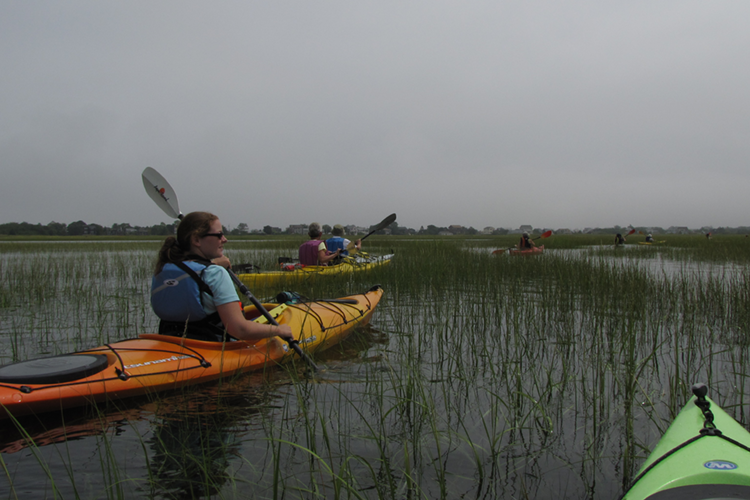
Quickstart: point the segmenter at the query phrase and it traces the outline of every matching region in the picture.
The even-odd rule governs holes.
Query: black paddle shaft
[[[228,271],[234,283],[240,290],[272,325],[279,326],[279,324],[273,317],[250,291],[245,284],[241,282],[237,276],[230,270]],[[318,371],[319,369],[309,356],[301,349],[297,340],[287,341],[289,345],[314,371]]]

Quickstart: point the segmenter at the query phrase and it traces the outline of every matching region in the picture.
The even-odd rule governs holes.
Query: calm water
[[[532,271],[521,283],[504,279],[503,263],[487,260],[480,271],[415,273],[414,283],[403,280],[421,256],[398,254],[388,271],[366,277],[345,278],[304,290],[306,295],[331,297],[364,290],[378,281],[387,291],[369,327],[318,359],[326,370],[314,376],[277,369],[263,375],[251,374],[221,385],[205,385],[154,399],[132,400],[105,407],[66,412],[65,416],[23,420],[24,432],[5,421],[2,425],[0,498],[616,498],[680,407],[691,382],[709,382],[713,396],[740,421],[746,421],[744,374],[748,357],[747,325],[735,325],[729,304],[709,320],[680,307],[681,298],[640,305],[639,298],[584,294],[562,276]],[[72,351],[154,330],[157,322],[146,303],[153,248],[0,254],[0,275],[4,296],[0,316],[0,362]],[[586,250],[558,254],[565,260],[602,260],[602,265],[631,269],[654,288],[697,279],[709,286],[743,286],[746,267],[593,256]],[[245,251],[234,260],[271,260],[272,251]],[[678,292],[665,290],[665,298]]]

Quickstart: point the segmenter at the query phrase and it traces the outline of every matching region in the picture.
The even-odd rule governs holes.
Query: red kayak
[[[533,247],[529,249],[520,250],[516,248],[511,248],[507,249],[508,253],[511,255],[535,255],[542,254],[544,250],[544,245],[540,245],[542,246]],[[498,249],[492,252],[494,254],[498,254],[505,253],[506,249]]]

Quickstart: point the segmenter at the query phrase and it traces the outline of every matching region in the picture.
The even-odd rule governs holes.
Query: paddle
[[[156,204],[169,216],[175,218],[182,219],[183,215],[179,208],[178,202],[176,194],[164,177],[151,167],[147,167],[142,174],[142,180],[147,193]],[[237,277],[229,268],[228,271],[233,282],[267,320],[270,323],[275,326],[279,326],[278,323],[255,297],[250,291]],[[301,349],[297,340],[288,341],[289,347],[297,353],[314,371],[319,371],[317,366]]]
[[[552,230],[548,230],[538,237],[537,238],[533,238],[533,240],[542,239],[550,237],[552,234]]]
[[[393,213],[381,221],[376,227],[363,237],[359,239],[361,241],[365,239],[371,235],[387,227],[395,221],[398,216],[394,213]],[[347,250],[350,254],[354,254],[357,250],[354,242],[350,242],[347,246]]]

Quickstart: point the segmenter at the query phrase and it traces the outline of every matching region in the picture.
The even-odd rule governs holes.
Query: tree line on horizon
[[[19,223],[15,222],[0,224],[0,235],[17,236],[81,236],[85,235],[102,236],[149,235],[163,236],[174,235],[179,220],[171,224],[163,223],[147,226],[133,226],[128,223],[115,223],[108,227],[79,220],[68,224],[53,221],[45,225],[23,222]],[[423,226],[418,230],[399,225],[394,221],[388,228],[388,232],[393,235],[439,235],[449,233],[455,235],[474,235],[481,233],[475,228],[454,225],[443,227],[433,225]],[[245,222],[232,229],[223,226],[223,230],[226,234],[235,236],[239,235],[262,234],[270,235],[279,234],[296,234],[290,225],[286,230],[268,225],[261,230],[251,230]],[[572,233],[609,234],[628,232],[630,227],[613,226],[606,228],[595,228],[582,231],[572,231]],[[722,227],[709,229],[712,234],[750,234],[750,227],[746,226],[733,227]],[[503,235],[514,233],[519,231],[505,228],[498,228],[489,233],[481,232],[482,234]],[[659,227],[642,227],[637,229],[657,234],[671,232]],[[692,230],[686,229],[680,232],[688,234],[706,234],[706,228]],[[325,234],[330,234],[332,226],[325,224],[321,226]],[[541,233],[548,228],[534,228],[532,233]]]

